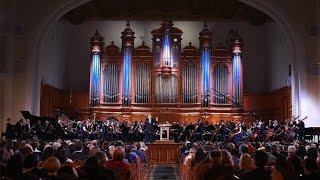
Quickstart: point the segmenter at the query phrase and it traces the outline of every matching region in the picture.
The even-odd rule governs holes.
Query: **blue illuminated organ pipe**
[[[201,58],[201,74],[202,100],[202,106],[207,107],[209,106],[210,102],[210,88],[211,90],[210,81],[210,67],[212,43],[212,34],[209,30],[206,24],[206,22],[204,26],[204,27],[200,33],[199,34]]]
[[[130,47],[126,47],[124,48],[123,63],[123,94],[124,102],[128,102],[130,99],[131,81],[130,82],[131,78],[130,76],[131,74],[131,69],[132,53],[132,49]]]
[[[163,44],[163,63],[166,67],[167,66],[173,67],[172,56],[172,44],[169,32],[169,29],[166,29],[165,32]]]
[[[202,50],[201,57],[202,76],[202,93],[204,97],[206,97],[210,95],[210,49],[208,48],[206,48]]]
[[[131,68],[133,52],[134,42],[134,35],[135,33],[131,30],[129,22],[127,22],[125,30],[121,33],[123,35],[121,36],[122,42],[122,49],[123,59],[122,76],[123,80],[122,83],[123,87],[122,98],[122,105],[125,106],[130,106],[131,102]]]
[[[100,60],[101,50],[103,46],[103,39],[100,35],[97,29],[95,33],[91,38],[91,58],[90,77],[90,105],[93,106],[99,106],[100,104],[100,85],[101,77]]]
[[[242,103],[242,72],[243,74],[242,65],[241,55],[242,49],[242,41],[240,37],[239,37],[237,33],[235,33],[235,36],[232,43],[233,43],[233,77],[232,75],[233,81],[233,90],[232,88],[233,94],[233,99],[239,107]]]

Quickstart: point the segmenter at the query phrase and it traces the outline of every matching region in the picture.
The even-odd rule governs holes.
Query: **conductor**
[[[148,143],[153,142],[154,142],[154,131],[155,133],[154,126],[154,122],[155,124],[154,120],[150,114],[149,113],[148,117],[145,122],[145,130],[144,128],[145,136],[144,141]]]

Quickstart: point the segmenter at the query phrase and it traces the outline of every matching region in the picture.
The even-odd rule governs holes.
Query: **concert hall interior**
[[[1,141],[6,142],[12,139],[17,143],[31,143],[35,138],[37,142],[51,141],[50,146],[59,141],[71,140],[74,144],[79,141],[82,146],[95,144],[97,139],[117,149],[118,140],[134,149],[139,141],[147,144],[145,162],[137,163],[136,174],[131,172],[131,179],[155,178],[162,176],[160,168],[173,168],[178,179],[197,179],[196,170],[192,175],[188,174],[189,168],[183,148],[188,149],[188,153],[198,148],[206,149],[208,140],[212,151],[218,141],[229,148],[231,143],[240,149],[242,143],[249,141],[255,143],[256,150],[273,146],[273,141],[285,146],[286,152],[296,144],[312,146],[311,143],[320,143],[320,0],[169,0],[46,0],[11,1],[0,0],[0,121]],[[236,177],[242,179],[246,175],[234,173]],[[237,139],[239,132],[248,134],[241,134],[241,141]],[[28,133],[18,127],[28,128]],[[196,148],[189,144],[198,143]],[[156,176],[158,167],[161,175]],[[108,151],[109,159],[114,157]],[[7,161],[3,161],[4,166],[8,165]],[[320,167],[320,149],[318,161]],[[1,165],[0,176],[5,177],[2,173]],[[258,135],[264,133],[263,138]]]

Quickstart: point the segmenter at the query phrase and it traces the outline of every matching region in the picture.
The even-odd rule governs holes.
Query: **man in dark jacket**
[[[254,156],[254,160],[256,167],[256,168],[250,171],[244,175],[244,180],[250,180],[254,179],[265,180],[271,180],[271,176],[270,172],[267,171],[266,168],[265,168],[268,162],[268,155],[263,151],[257,150]]]
[[[151,115],[149,115],[145,122],[145,142],[153,142],[154,140],[154,120],[153,120]]]

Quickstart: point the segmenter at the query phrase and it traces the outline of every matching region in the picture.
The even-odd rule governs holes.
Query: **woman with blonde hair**
[[[250,155],[246,153],[245,153],[241,155],[240,160],[239,166],[240,170],[236,172],[236,176],[240,178],[241,179],[243,178],[246,173],[254,169],[253,161]]]

